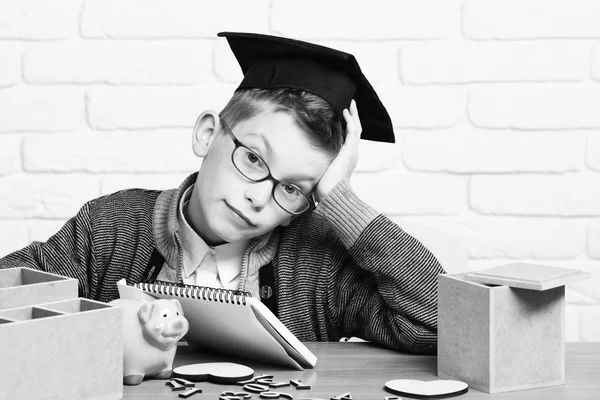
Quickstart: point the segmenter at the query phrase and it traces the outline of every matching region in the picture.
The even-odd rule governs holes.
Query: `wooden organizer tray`
[[[77,280],[23,268],[0,270],[0,352],[1,356],[0,369],[0,398],[55,399],[84,399],[105,400],[122,398],[123,348],[122,309],[109,304],[77,297]],[[10,308],[4,306],[10,303]]]
[[[78,294],[78,280],[36,270],[25,268],[0,269],[0,309],[12,308],[41,303],[77,298]]]

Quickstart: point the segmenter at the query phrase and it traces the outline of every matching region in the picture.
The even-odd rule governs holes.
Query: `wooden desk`
[[[297,390],[292,386],[273,390],[292,394],[294,399],[309,398],[320,398],[328,400],[333,397],[350,391],[354,400],[374,400],[393,395],[384,390],[385,381],[396,379],[413,379],[432,380],[436,379],[436,358],[432,356],[416,356],[397,353],[369,343],[316,343],[308,342],[307,346],[319,359],[316,367],[312,370],[298,371],[242,360],[237,360],[217,355],[198,354],[186,346],[180,346],[175,362],[175,366],[201,362],[220,361],[229,361],[243,364],[255,369],[255,376],[264,373],[273,374],[276,381],[299,379],[313,387],[309,390]],[[491,395],[473,389],[456,399],[540,399],[549,400],[578,399],[600,399],[600,343],[566,343],[566,385]],[[165,381],[149,380],[136,387],[124,386],[124,399],[179,399],[178,394],[165,385]],[[233,385],[221,385],[205,382],[200,382],[195,385],[203,389],[203,393],[192,396],[191,400],[217,399],[220,393],[227,390],[241,391],[242,387]],[[253,394],[251,399],[260,399],[259,394]]]

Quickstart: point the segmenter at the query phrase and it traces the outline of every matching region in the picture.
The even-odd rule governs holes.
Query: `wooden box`
[[[39,303],[43,303],[74,298],[78,298],[78,280],[28,268],[11,268],[0,270],[0,309],[12,308]]]
[[[122,309],[102,302],[78,298],[78,280],[24,268],[0,270],[0,399],[95,399],[122,399],[123,338]]]
[[[438,281],[438,373],[439,378],[460,380],[468,383],[471,387],[489,393],[495,393],[565,384],[564,349],[564,327],[565,283],[587,278],[589,274],[574,270],[518,263],[508,265],[468,274],[440,275]]]

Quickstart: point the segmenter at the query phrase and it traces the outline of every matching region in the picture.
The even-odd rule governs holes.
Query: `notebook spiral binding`
[[[186,284],[182,285],[169,282],[157,281],[154,283],[140,283],[135,285],[147,292],[179,297],[183,297],[199,299],[210,301],[216,301],[246,306],[246,298],[253,296],[248,292],[226,289],[191,285]]]

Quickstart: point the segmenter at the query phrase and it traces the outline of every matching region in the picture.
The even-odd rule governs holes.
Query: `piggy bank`
[[[123,350],[123,384],[128,385],[139,385],[145,377],[157,379],[167,379],[171,377],[173,362],[177,348],[177,343],[187,332],[189,328],[188,322],[185,318],[179,301],[174,299],[160,299],[150,302],[146,302],[124,299],[118,299],[110,303],[123,308],[123,335],[124,339]]]

